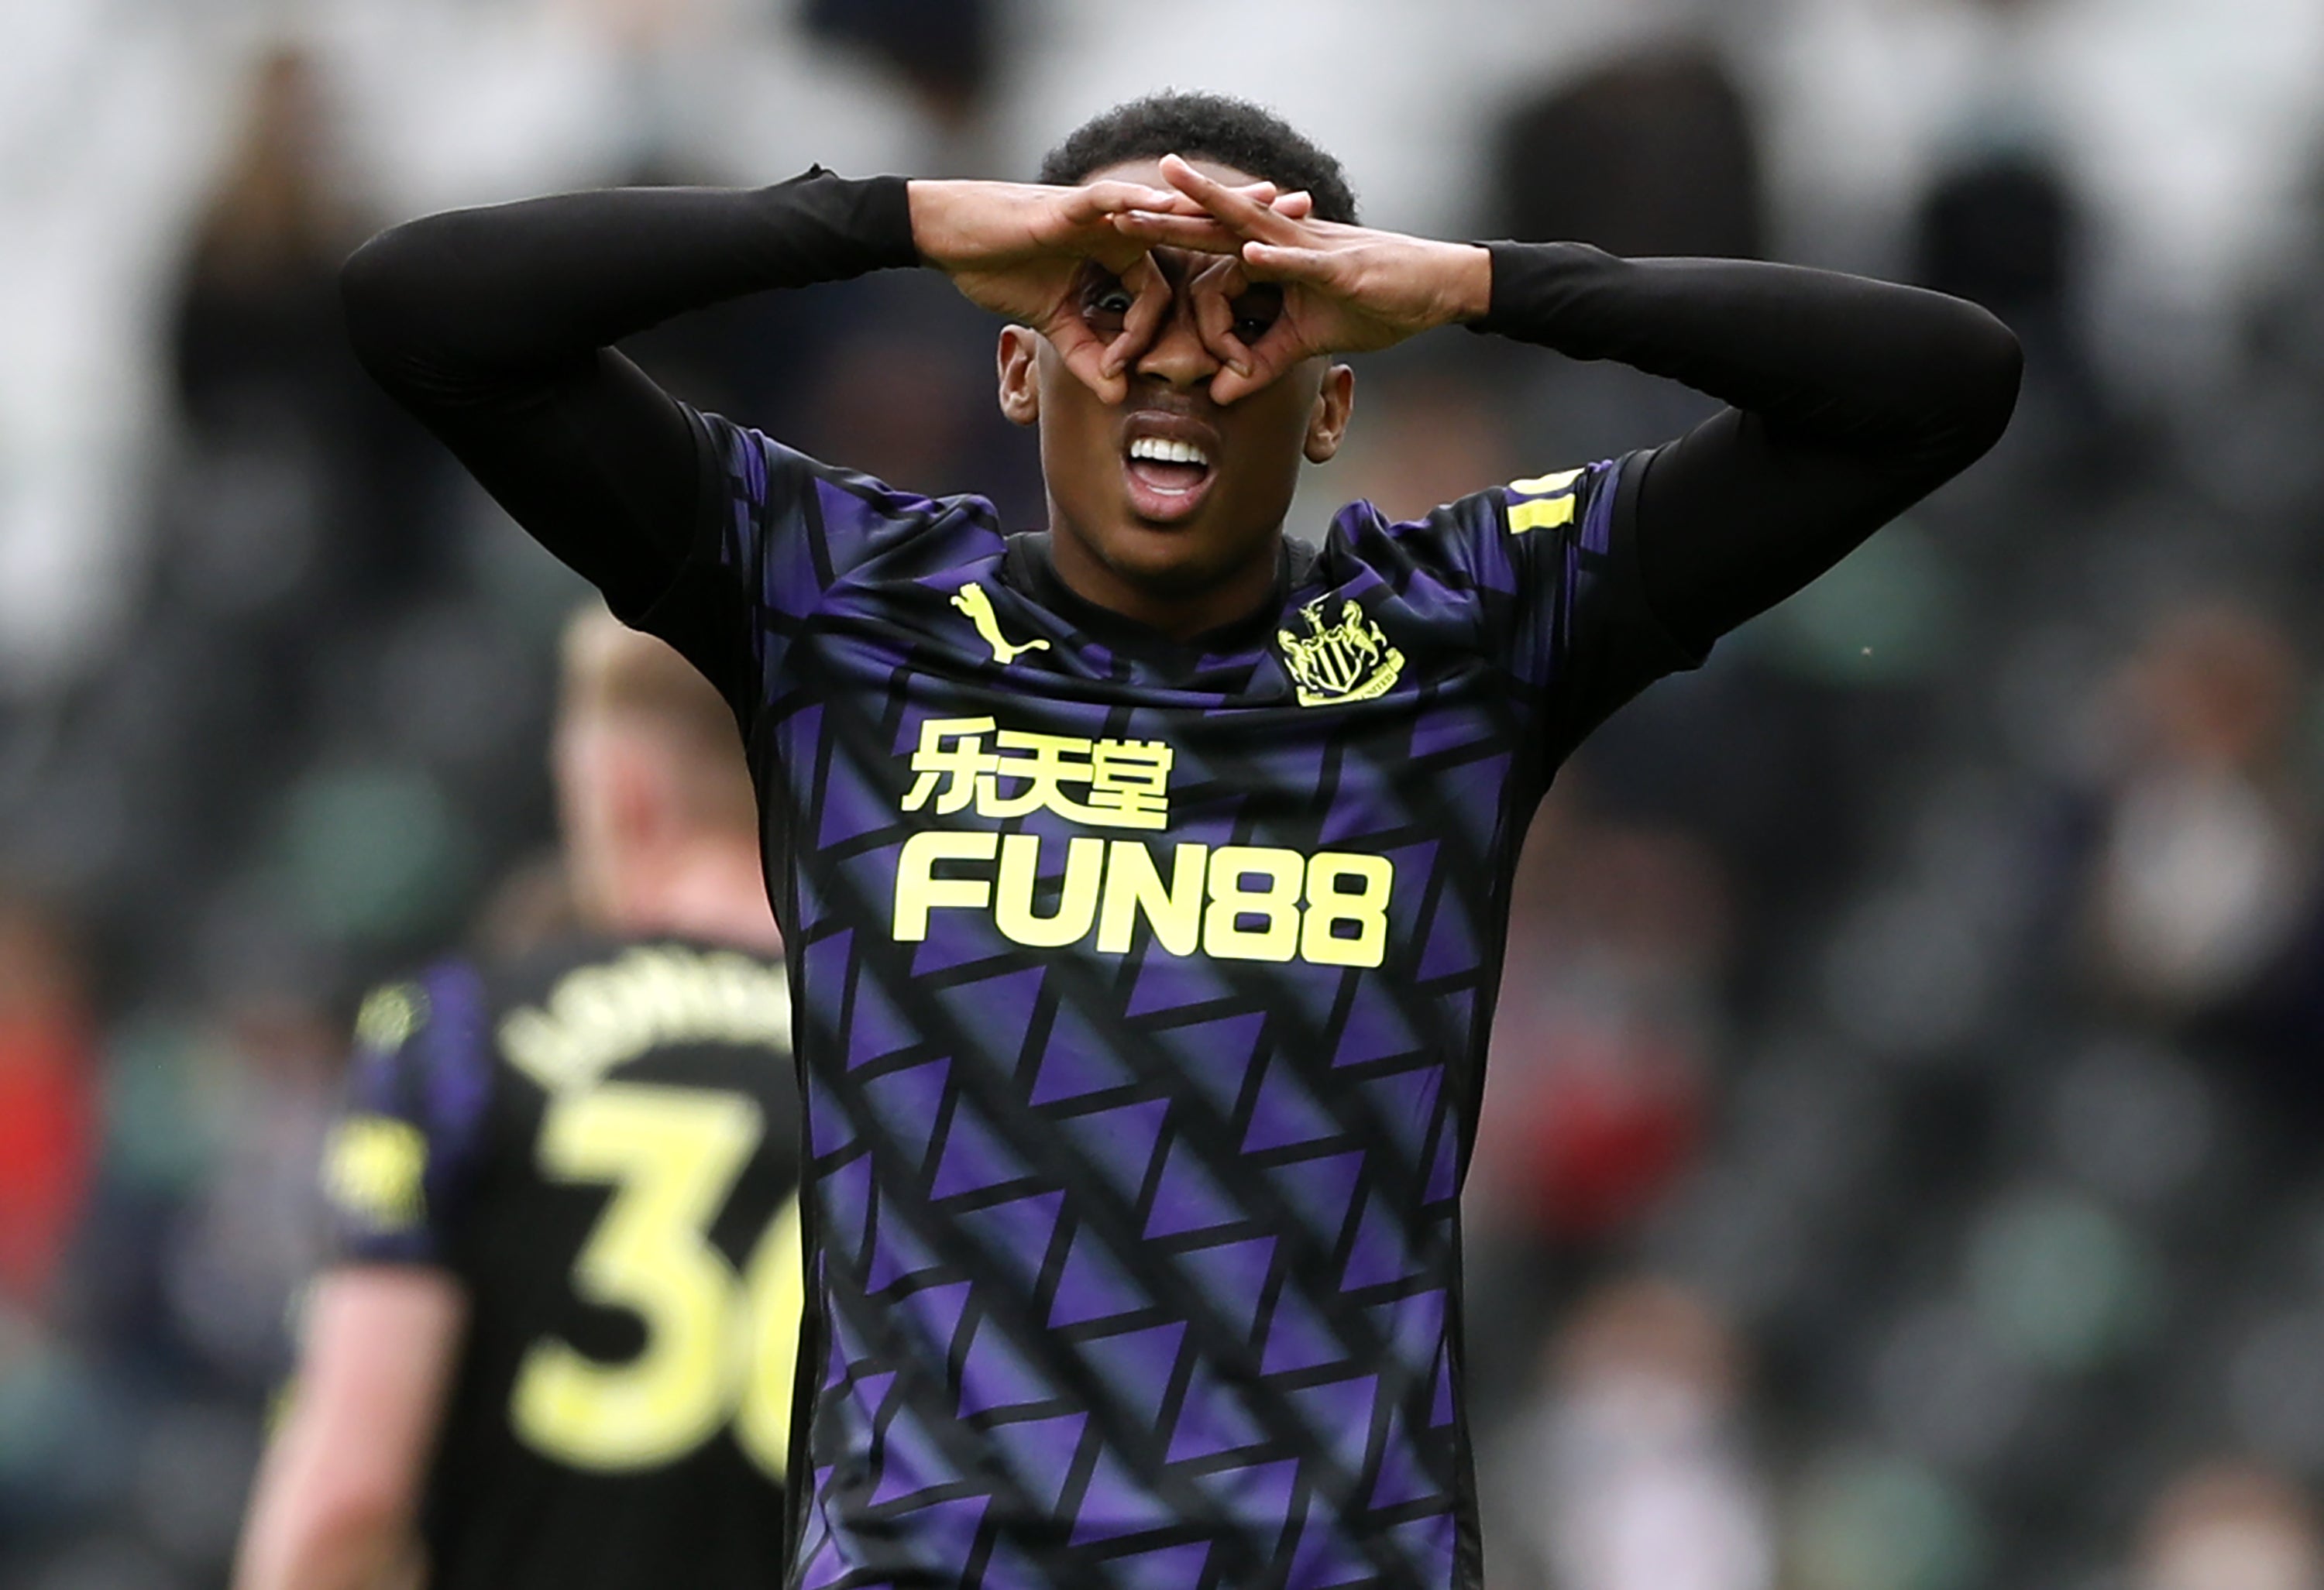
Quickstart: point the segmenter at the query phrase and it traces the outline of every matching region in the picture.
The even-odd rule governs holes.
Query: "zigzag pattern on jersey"
[[[1458,1483],[1450,1341],[1457,1165],[1470,1087],[1460,1049],[1498,975],[1474,928],[1498,884],[1488,850],[1507,740],[1482,712],[1446,709],[1391,734],[1351,713],[1206,766],[1176,715],[1174,804],[1286,783],[1316,791],[1314,842],[1350,843],[1397,862],[1401,975],[1170,958],[1140,939],[1116,961],[1019,949],[956,920],[914,945],[874,936],[897,848],[917,827],[862,769],[896,764],[925,712],[899,676],[877,724],[816,711],[811,805],[792,821],[819,849],[802,878],[796,950],[828,1340],[816,1425],[815,1489],[793,1583],[807,1590],[885,1581],[1076,1585],[1447,1585],[1453,1578]],[[1367,789],[1419,792],[1425,810],[1375,797],[1351,831],[1331,798],[1353,757],[1382,758],[1421,777],[1364,778]],[[1106,733],[1160,737],[1160,714],[1125,709],[1108,715]],[[1047,877],[1038,905],[1053,910],[1059,878]]]

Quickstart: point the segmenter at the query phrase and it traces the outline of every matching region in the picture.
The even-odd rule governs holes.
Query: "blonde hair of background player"
[[[566,865],[577,913],[584,924],[627,937],[675,933],[770,951],[779,942],[761,874],[754,797],[735,722],[721,696],[664,643],[629,630],[596,604],[576,613],[563,638],[561,697],[552,753]],[[349,1264],[326,1270],[310,1293],[296,1381],[254,1486],[235,1574],[235,1590],[378,1590],[421,1584],[426,1571],[413,1525],[467,1324],[467,1296],[447,1272],[413,1265]]]

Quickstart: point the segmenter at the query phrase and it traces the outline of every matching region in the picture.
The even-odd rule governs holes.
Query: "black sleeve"
[[[904,179],[851,181],[816,169],[789,182],[760,190],[678,188],[596,190],[435,216],[386,231],[357,250],[342,271],[342,290],[350,336],[367,370],[436,434],[529,532],[597,587],[625,619],[645,611],[669,584],[697,531],[714,461],[699,416],[661,390],[610,345],[678,313],[763,289],[798,286],[917,262]]]
[[[1979,457],[2004,432],[2015,406],[2022,361],[2015,336],[1983,309],[1936,293],[1824,271],[1756,262],[1692,259],[1621,260],[1583,244],[1493,244],[1491,309],[1474,327],[1544,345],[1580,359],[1611,359],[1683,383],[1732,405],[1627,472],[1617,523],[1633,536],[1646,602],[1670,635],[1699,654],[1721,634],[1790,595],[1833,565],[1881,526]]]
[[[482,979],[468,963],[442,963],[420,979],[383,986],[365,1000],[357,1017],[342,1111],[326,1143],[320,1170],[333,1251],[340,1263],[414,1264],[455,1270],[473,1204],[487,1172],[497,1077]]]

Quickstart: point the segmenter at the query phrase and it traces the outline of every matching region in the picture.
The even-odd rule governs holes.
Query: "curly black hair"
[[[1276,183],[1283,189],[1309,191],[1317,218],[1349,223],[1357,221],[1357,201],[1340,162],[1268,109],[1247,101],[1219,95],[1167,90],[1113,107],[1080,126],[1046,156],[1038,179],[1047,184],[1076,185],[1101,170],[1129,161],[1157,158],[1166,153],[1211,160]]]

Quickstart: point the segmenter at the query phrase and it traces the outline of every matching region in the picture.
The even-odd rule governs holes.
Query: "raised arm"
[[[770,188],[609,188],[429,216],[384,232],[354,254],[341,277],[349,333],[366,368],[438,436],[529,532],[603,591],[616,611],[633,618],[666,591],[696,535],[711,461],[696,417],[610,345],[672,316],[761,290],[807,285],[922,262],[945,271],[972,300],[1044,330],[1076,374],[1114,401],[1125,389],[1120,369],[1167,308],[1169,289],[1139,245],[1114,230],[1109,218],[1134,207],[1185,204],[1172,192],[1111,181],[1069,188],[974,181],[847,180],[818,170]],[[1101,344],[1080,313],[1093,263],[1136,297],[1119,335]],[[1262,205],[1277,199],[1271,184],[1240,190]]]
[[[917,262],[906,183],[899,178],[852,182],[819,170],[759,190],[673,188],[589,191],[422,218],[380,234],[350,258],[341,278],[349,335],[367,370],[437,435],[528,531],[599,588],[625,617],[644,610],[667,588],[694,538],[705,478],[702,435],[689,412],[610,345],[672,316],[761,289],[798,286]]]
[[[1460,322],[1586,359],[1613,359],[1694,387],[1732,406],[1654,455],[1624,483],[1623,513],[1637,544],[1645,599],[1665,629],[1692,651],[1808,584],[1896,514],[1974,461],[2002,435],[2015,402],[2021,357],[2015,335],[1983,309],[1941,295],[1843,275],[1772,264],[1709,260],[1624,261],[1582,244],[1452,244],[1292,216],[1249,202],[1174,158],[1163,161],[1166,179],[1205,211],[1202,217],[1131,214],[1117,224],[1130,235],[1223,255],[1204,276],[1206,303],[1198,319],[1229,369],[1215,380],[1213,396],[1230,402],[1311,355],[1383,347],[1429,327]],[[1282,283],[1282,308],[1255,344],[1235,337],[1229,303],[1263,282]]]
[[[1494,244],[1490,310],[1472,325],[1587,359],[1611,359],[1686,384],[1731,405],[1681,438],[1661,446],[1625,485],[1648,604],[1673,636],[1695,651],[1823,574],[1882,525],[1975,461],[2001,437],[2014,409],[2022,362],[2016,338],[1985,310],[1943,295],[1840,274],[1757,262],[1684,259],[1624,261],[1583,245]]]

